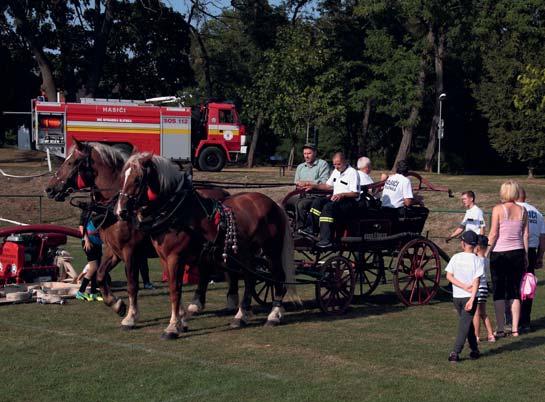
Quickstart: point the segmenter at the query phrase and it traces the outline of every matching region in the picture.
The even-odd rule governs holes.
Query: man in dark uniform
[[[315,246],[322,248],[330,248],[332,245],[332,235],[333,225],[336,220],[342,221],[349,217],[356,207],[356,203],[359,198],[359,176],[356,170],[350,166],[346,160],[345,155],[341,152],[337,152],[333,157],[333,164],[335,169],[325,184],[315,184],[307,185],[307,189],[333,190],[333,195],[329,198],[318,198],[313,201],[307,221],[307,226],[302,231],[308,234],[317,232],[319,226],[320,236],[320,240]]]

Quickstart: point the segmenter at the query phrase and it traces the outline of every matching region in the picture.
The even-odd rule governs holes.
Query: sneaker
[[[449,354],[448,361],[452,363],[456,363],[460,361],[459,356],[456,352],[452,352]]]
[[[87,294],[83,292],[78,291],[75,296],[77,300],[87,301]]]
[[[143,285],[143,288],[149,290],[154,290],[155,288],[152,282],[148,282]]]
[[[89,294],[87,300],[91,302],[94,301],[103,301],[103,298],[100,293],[91,293],[93,294]]]
[[[475,351],[471,351],[469,355],[470,357],[470,359],[475,360],[479,359],[481,356],[480,351],[478,350],[473,350]]]

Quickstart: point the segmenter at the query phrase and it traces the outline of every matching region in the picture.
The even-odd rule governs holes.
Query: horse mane
[[[126,161],[127,161],[128,155],[123,152],[119,149],[115,147],[96,142],[89,142],[88,146],[92,147],[107,166],[117,171],[121,171]]]
[[[186,177],[185,173],[179,170],[177,166],[170,160],[161,156],[153,155],[152,158],[152,162],[155,166],[159,182],[159,191],[161,194],[168,193],[175,191],[181,181],[185,181]],[[134,165],[140,169],[144,169],[140,161],[145,157],[149,157],[149,153],[138,153],[130,156],[125,165],[125,166]]]
[[[120,172],[127,160],[128,155],[118,148],[97,142],[89,142],[84,145],[95,150],[98,155],[106,165],[112,169]],[[76,145],[72,145],[67,153],[68,155],[72,155],[76,150]]]

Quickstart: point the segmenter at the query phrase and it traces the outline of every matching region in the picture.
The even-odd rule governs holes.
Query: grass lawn
[[[482,345],[483,357],[477,361],[469,361],[467,347],[462,354],[463,361],[454,366],[446,361],[456,334],[457,318],[448,294],[442,293],[429,306],[406,308],[398,302],[390,282],[381,286],[363,303],[354,305],[346,315],[339,317],[324,316],[313,304],[313,287],[301,285],[299,292],[306,303],[303,309],[289,308],[284,325],[276,328],[263,328],[268,310],[258,309],[250,327],[239,330],[228,330],[229,317],[221,315],[225,297],[225,284],[212,285],[205,313],[190,322],[190,331],[174,342],[162,341],[158,338],[170,319],[167,290],[160,282],[161,275],[157,261],[152,261],[151,275],[158,289],[140,292],[141,319],[137,329],[125,333],[119,328],[120,318],[100,303],[87,303],[71,300],[65,305],[24,304],[0,306],[0,401],[43,401],[64,400],[91,401],[197,401],[346,401],[532,401],[539,400],[545,389],[542,374],[545,370],[545,290],[540,283],[533,312],[535,332]],[[452,200],[443,193],[424,193],[429,209],[460,210],[459,193],[467,189],[476,190],[479,204],[489,211],[496,201],[502,178],[477,176],[430,176],[431,181],[449,185],[458,195]],[[461,214],[432,213],[425,229],[440,246],[444,247],[442,240],[461,218]],[[545,181],[520,179],[528,190],[530,202],[545,211]],[[71,242],[69,247],[77,257],[76,267],[84,265],[78,243]],[[122,266],[115,270],[114,280],[123,280]],[[184,300],[188,301],[193,288],[188,286]],[[488,311],[493,318],[492,302],[489,298]],[[449,244],[449,251],[453,253],[458,245]]]

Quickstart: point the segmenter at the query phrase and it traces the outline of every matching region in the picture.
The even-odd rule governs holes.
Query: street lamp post
[[[437,169],[437,173],[439,174],[441,173],[440,169],[441,151],[441,141],[444,135],[444,121],[442,118],[442,105],[447,96],[446,93],[441,93],[439,96],[439,111],[438,134],[438,146]]]

